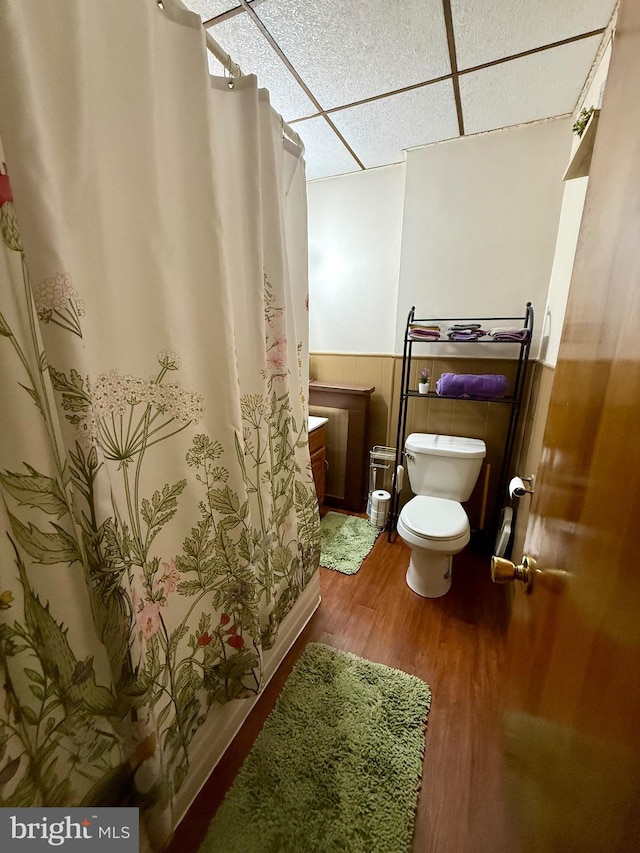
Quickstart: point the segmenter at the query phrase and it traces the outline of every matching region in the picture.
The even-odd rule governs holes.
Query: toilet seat
[[[404,528],[414,536],[425,541],[423,547],[428,547],[428,541],[437,541],[440,546],[445,546],[446,543],[457,544],[460,539],[468,540],[469,534],[469,525],[468,518],[462,506],[459,502],[431,496],[416,496],[405,505],[401,513],[401,520]]]

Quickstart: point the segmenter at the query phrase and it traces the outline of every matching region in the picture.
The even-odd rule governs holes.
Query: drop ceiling
[[[313,180],[401,162],[407,149],[474,134],[573,113],[599,51],[615,6],[615,0],[399,0],[245,0],[183,0],[186,6],[199,14],[210,34],[246,73],[256,73],[260,85],[269,89],[272,105],[304,140],[308,179]],[[224,74],[224,68],[210,55],[211,74]]]

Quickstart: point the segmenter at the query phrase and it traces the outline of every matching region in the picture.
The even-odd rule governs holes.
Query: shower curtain
[[[80,0],[5,0],[0,11],[0,604],[0,806],[140,805],[150,839],[160,847],[178,816],[172,809],[177,796],[191,784],[194,760],[264,684],[265,663],[282,624],[310,589],[317,602],[319,523],[307,445],[306,197],[301,153],[283,143],[280,121],[252,76],[234,82],[209,78],[201,20],[175,0],[95,3]]]

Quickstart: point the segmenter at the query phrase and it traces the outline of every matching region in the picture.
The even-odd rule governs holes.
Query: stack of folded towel
[[[496,341],[509,341],[521,343],[529,343],[531,334],[529,329],[525,328],[496,327],[489,330],[488,334]]]
[[[409,327],[409,336],[412,338],[422,340],[439,340],[441,333],[441,327],[436,324],[429,325],[417,323],[412,323]]]
[[[474,341],[479,339],[487,333],[481,328],[480,324],[470,323],[468,324],[455,324],[449,327],[447,334],[448,338],[453,341]]]
[[[436,391],[438,395],[446,397],[487,399],[504,397],[507,390],[507,380],[504,375],[496,374],[477,375],[471,374],[463,374],[443,373],[436,384]]]

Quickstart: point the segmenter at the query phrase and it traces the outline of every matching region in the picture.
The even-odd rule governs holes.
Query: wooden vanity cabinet
[[[312,379],[309,384],[309,401],[311,414],[329,417],[328,431],[330,474],[325,499],[327,506],[334,506],[341,509],[359,512],[365,508],[368,490],[368,466],[369,462],[367,439],[371,396],[376,386],[325,383]],[[346,441],[341,445],[337,445],[335,428],[340,412],[347,418]],[[335,465],[335,456],[342,457],[342,466]]]

